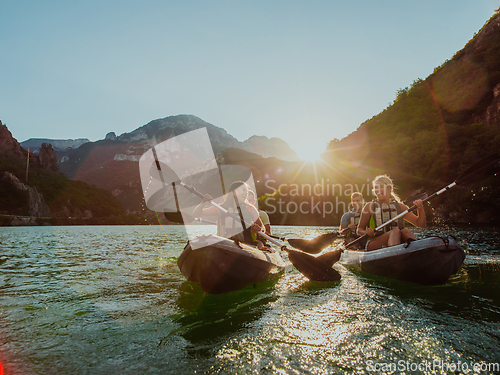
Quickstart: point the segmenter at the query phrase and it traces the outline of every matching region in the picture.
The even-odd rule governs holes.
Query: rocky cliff
[[[12,135],[12,133],[8,129],[6,125],[3,125],[0,119],[0,150],[1,150],[13,156],[20,157],[26,157],[27,153],[22,147],[19,143]]]
[[[29,161],[30,165],[39,165],[43,168],[55,172],[59,172],[59,167],[55,151],[51,144],[43,143],[40,147],[38,155],[31,151],[29,153]],[[0,149],[2,152],[15,158],[22,158],[27,159],[28,153],[12,135],[5,124],[4,126],[0,120]]]
[[[9,172],[5,171],[2,178],[1,183],[11,185],[15,189],[26,192],[28,196],[26,216],[43,217],[50,217],[51,213],[49,208],[40,192],[35,188],[27,185],[23,183],[13,174]]]
[[[44,169],[52,171],[58,173],[59,171],[59,167],[56,155],[54,150],[51,144],[42,143],[38,156],[41,165]]]
[[[75,220],[80,220],[78,224],[115,223],[137,223],[136,219],[129,217],[125,217],[125,211],[122,205],[110,193],[88,185],[80,181],[70,181],[59,172],[57,161],[53,147],[49,144],[42,144],[38,155],[30,153],[23,149],[7,128],[0,121],[0,215],[8,215],[1,217],[0,225],[38,225],[44,223],[75,224]],[[26,167],[29,159],[29,169]]]
[[[36,188],[21,182],[18,176],[8,170],[9,161],[23,166],[21,170],[23,181],[29,176],[27,171],[25,176],[25,167],[28,160],[28,153],[11,134],[7,127],[0,122],[0,154],[3,160],[2,171],[0,169],[3,198],[10,201],[2,204],[4,213],[20,213],[27,216],[46,217],[51,217],[50,210],[42,195]],[[43,155],[43,164],[39,157],[33,153],[29,153],[29,161],[30,165],[46,167],[58,170],[58,166],[54,151],[45,144]]]

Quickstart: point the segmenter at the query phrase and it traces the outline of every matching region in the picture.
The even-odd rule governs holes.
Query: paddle
[[[340,274],[332,268],[333,264],[340,258],[341,252],[331,252],[318,257],[315,257],[299,250],[289,249],[286,246],[270,237],[262,232],[257,234],[270,242],[280,247],[281,250],[287,252],[290,262],[305,276],[310,280],[317,281],[336,281],[341,279]],[[175,187],[176,184],[183,186],[187,190],[203,199],[204,195],[191,186],[187,185],[181,181],[175,172],[165,164],[159,163],[154,152],[155,160],[155,165],[157,170],[160,175],[159,177],[164,184],[166,180]],[[228,210],[211,200],[210,203],[224,213],[240,222],[241,218],[229,212]]]
[[[483,175],[493,173],[499,168],[500,158],[500,154],[494,153],[480,160],[470,167],[464,172],[453,182],[430,196],[421,200],[424,202],[428,201],[442,194],[455,186],[460,185],[473,178],[480,179]],[[393,222],[404,216],[409,212],[418,208],[414,205],[403,212],[386,222],[375,228],[375,232],[376,232]],[[348,248],[368,237],[369,236],[365,234],[345,246],[345,248]]]
[[[167,220],[171,222],[178,223],[183,223],[184,221],[184,219],[182,213],[178,211],[174,212],[164,212],[164,215]]]
[[[330,233],[322,234],[314,238],[309,240],[303,239],[288,239],[289,244],[296,248],[311,254],[318,254],[325,248],[332,244],[335,239],[339,236],[349,231],[348,227],[338,232],[334,232]],[[415,200],[420,199],[424,199],[428,197],[427,193],[422,189],[420,189],[412,193],[404,202],[407,205],[412,204]]]
[[[419,189],[408,196],[403,202],[406,206],[410,206],[415,201],[419,199],[423,200],[427,198],[428,198],[428,194],[426,193],[424,189]]]
[[[310,240],[298,238],[296,239],[288,239],[289,244],[294,247],[301,250],[311,254],[317,254],[321,252],[325,248],[332,244],[335,239],[340,235],[349,231],[349,228],[345,228],[339,232],[334,232],[322,234]]]

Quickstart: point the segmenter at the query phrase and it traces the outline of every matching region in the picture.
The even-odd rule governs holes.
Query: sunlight
[[[296,149],[296,151],[300,159],[306,162],[314,162],[319,160],[322,154],[326,149],[326,145],[325,141],[317,138],[308,138],[303,141],[300,144]]]

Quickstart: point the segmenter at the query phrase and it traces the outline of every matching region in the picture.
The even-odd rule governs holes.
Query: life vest
[[[374,229],[400,214],[402,211],[400,206],[398,202],[392,199],[389,204],[382,203],[377,200],[372,201],[373,207],[373,213],[370,219],[369,226]],[[391,223],[381,229],[381,233],[379,232],[374,235],[376,236],[388,232],[396,227],[400,229],[404,229],[404,220],[402,216],[398,220]]]
[[[348,212],[348,225],[353,224],[357,225],[355,226],[357,227],[358,226],[361,214],[362,213],[355,210],[352,210]],[[356,233],[357,232],[351,232],[351,230],[349,230],[346,235],[347,239],[348,237],[352,237],[356,238],[358,237]]]
[[[222,212],[217,222],[217,235],[222,237],[229,238],[248,244],[253,245],[257,244],[252,237],[252,233],[250,227],[247,227],[241,211],[243,209],[247,209],[250,214],[250,207],[246,204],[240,204],[235,211],[232,207],[225,207],[229,213],[240,217],[240,221],[228,214]]]
[[[259,213],[259,218],[260,218],[262,223],[264,226],[263,230],[264,230],[265,233],[265,226],[266,224],[270,224],[269,217],[265,211],[260,210]],[[251,232],[252,239],[255,243],[257,240],[264,241],[262,238],[262,237],[257,238],[257,234],[252,231]]]

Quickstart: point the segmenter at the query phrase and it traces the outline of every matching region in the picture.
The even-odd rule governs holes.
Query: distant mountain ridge
[[[75,149],[86,143],[90,142],[90,140],[86,138],[72,139],[60,140],[62,139],[33,138],[27,140],[20,143],[23,148],[28,149],[38,155],[40,148],[43,143],[51,144],[56,152],[61,151],[65,151],[69,148]]]
[[[271,157],[275,157],[282,160],[289,161],[298,161],[300,160],[295,152],[289,146],[285,141],[280,138],[275,137],[271,138],[264,136],[258,136],[254,135],[241,143],[240,148],[256,154],[260,155],[265,158]],[[278,150],[279,152],[275,151]]]
[[[215,155],[222,153],[225,149],[239,149],[260,158],[274,156],[279,159],[299,160],[297,154],[290,148],[286,142],[278,138],[252,137],[243,143],[239,141],[225,130],[209,123],[193,115],[177,115],[154,120],[134,131],[116,136],[113,132],[109,132],[104,139],[94,142],[85,143],[78,148],[57,152],[61,172],[65,173],[70,179],[82,181],[95,186],[109,191],[123,203],[129,213],[136,213],[147,214],[143,208],[143,196],[139,173],[138,162],[141,156],[153,146],[165,140],[196,129],[206,128]]]
[[[129,143],[139,142],[149,140],[149,144],[153,144],[159,139],[164,140],[177,135],[204,127],[207,127],[213,148],[215,153],[219,153],[229,147],[241,148],[264,157],[276,157],[283,160],[290,161],[300,161],[299,157],[284,140],[275,137],[271,138],[264,136],[253,136],[242,142],[239,141],[223,129],[210,124],[192,115],[177,115],[154,120],[143,126],[129,133],[124,133],[117,137],[113,131],[106,134],[105,141],[113,141]],[[92,143],[89,139],[85,138],[63,140],[59,139],[35,138],[31,138],[21,143],[21,146],[37,154],[40,148],[43,143],[51,144],[58,155],[70,149],[74,150],[86,143]],[[130,151],[127,155],[118,155],[117,158],[132,160],[137,162],[139,155],[130,156]]]

